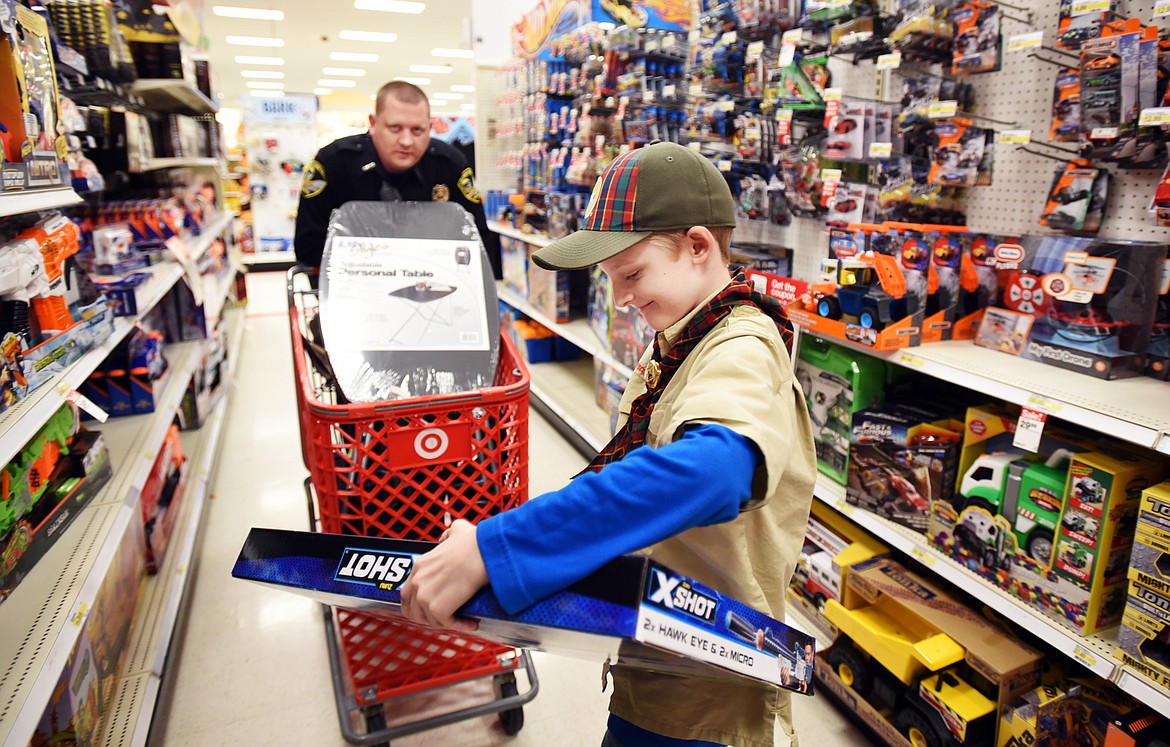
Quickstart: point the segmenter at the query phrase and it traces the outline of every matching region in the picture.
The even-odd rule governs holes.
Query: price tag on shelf
[[[1059,414],[1063,408],[1059,403],[1034,395],[1029,395],[1026,400],[1027,406],[1033,409],[1039,410],[1049,414]]]
[[[72,625],[75,627],[80,627],[85,620],[88,610],[88,604],[83,602],[80,606],[76,615],[71,620]]]
[[[1002,130],[997,133],[997,143],[1003,143],[1026,144],[1031,142],[1031,131],[1022,129],[1014,129],[1012,130]]]
[[[1102,12],[1111,10],[1112,6],[1112,0],[1073,0],[1070,15],[1074,17],[1094,12]]]
[[[1153,17],[1157,17],[1170,15],[1170,0],[1156,0],[1153,11]]]
[[[1023,408],[1017,422],[1016,429],[1013,439],[1013,446],[1035,453],[1039,451],[1041,439],[1047,417],[1045,413],[1027,408]]]
[[[784,68],[792,65],[794,61],[796,48],[795,44],[784,43],[781,47],[777,63],[779,68]]]
[[[1043,30],[1039,31],[1017,34],[1013,35],[1008,38],[1006,46],[1008,51],[1016,51],[1024,49],[1041,47],[1043,44]]]
[[[957,112],[957,101],[951,100],[946,101],[938,101],[930,103],[927,108],[927,117],[935,119],[953,117]]]
[[[1096,656],[1081,646],[1076,644],[1073,649],[1073,657],[1091,669],[1096,666],[1098,660]]]
[[[687,147],[695,151],[701,151],[703,145],[698,141],[692,141],[687,144]]]
[[[855,515],[856,511],[855,507],[843,501],[838,501],[835,505],[841,512],[849,516]]]
[[[1138,123],[1139,126],[1159,126],[1170,125],[1170,107],[1157,107],[1144,109],[1140,112]]]
[[[97,420],[101,423],[105,423],[109,416],[107,412],[87,397],[81,394],[76,390],[71,390],[65,394],[65,401],[76,406]]]
[[[918,368],[922,368],[926,365],[922,359],[910,354],[905,353],[901,353],[898,358],[898,362],[900,365]]]
[[[703,95],[703,89],[701,83],[691,83],[688,88],[688,95],[695,97],[699,97]]]
[[[647,89],[643,94],[643,102],[649,104],[655,103],[655,91]]]
[[[880,70],[896,68],[900,66],[903,57],[899,51],[890,53],[879,55],[876,61],[876,69]]]
[[[1094,128],[1090,133],[1090,138],[1095,139],[1116,139],[1119,133],[1117,127],[1102,127],[1098,128]]]
[[[827,102],[830,101],[841,101],[843,90],[841,87],[830,87],[823,90],[822,99]]]
[[[803,29],[801,28],[795,28],[785,31],[782,35],[782,44],[789,44],[796,45],[802,39]]]
[[[892,153],[892,143],[886,142],[873,142],[869,144],[868,153],[868,157],[872,159],[885,159],[890,157]]]
[[[676,86],[673,84],[667,84],[669,85],[664,85],[663,89],[662,94],[664,98],[671,98],[675,97],[676,93]]]
[[[731,100],[725,100],[717,102],[716,109],[723,112],[729,112],[734,111],[735,107],[735,102]]]
[[[738,42],[738,35],[737,31],[733,30],[724,33],[721,38],[721,42],[724,44],[732,44]]]
[[[936,563],[935,558],[919,547],[912,547],[910,553],[916,560],[929,567],[933,567]]]
[[[749,54],[758,55],[763,53],[765,46],[763,41],[755,41],[747,45],[747,53]]]
[[[718,161],[718,169],[723,172],[730,172],[732,169],[732,161],[726,159],[722,159]]]

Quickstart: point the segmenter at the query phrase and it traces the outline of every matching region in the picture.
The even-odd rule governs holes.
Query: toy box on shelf
[[[589,272],[590,283],[587,306],[587,317],[591,327],[616,360],[626,367],[633,368],[638,362],[646,348],[652,344],[654,332],[635,307],[625,307],[617,306],[613,297],[611,284],[608,277],[598,267]]]
[[[131,520],[117,544],[111,564],[90,606],[85,609],[80,634],[30,745],[67,743],[85,747],[97,746],[115,694],[115,683],[128,643],[144,567],[143,523]],[[53,741],[53,737],[71,731],[73,737],[67,742]]]
[[[186,458],[183,452],[177,421],[171,425],[164,438],[142,490],[141,505],[144,528],[146,571],[152,574],[157,572],[170,541],[183,492]]]
[[[4,494],[0,503],[0,599],[6,598],[28,574],[44,554],[52,547],[83,508],[109,480],[112,471],[109,456],[100,433],[77,429],[73,409],[67,405],[61,408],[25,447],[3,470]]]
[[[60,109],[55,68],[46,20],[26,7],[10,0],[0,0],[0,32],[7,36],[8,54],[0,55],[0,153],[3,157],[1,194],[8,192],[63,187],[71,184],[68,166],[66,162],[67,146],[64,127],[59,120]]]
[[[200,428],[225,392],[226,371],[228,367],[227,335],[226,326],[220,321],[204,347],[200,364],[195,370],[179,407],[179,421],[181,429],[188,430]]]
[[[889,559],[879,558],[853,566],[849,574],[842,603],[826,602],[825,614],[841,630],[836,642],[818,658],[817,676],[833,693],[856,707],[857,714],[890,744],[928,744],[983,745],[994,743],[999,711],[1039,683],[1043,657],[987,621],[946,592]]]
[[[1159,264],[1166,256],[1165,244],[1050,235],[1022,237],[1018,243],[1000,243],[995,250],[996,267],[1000,274],[999,296],[994,306],[986,309],[975,340],[980,345],[1101,378],[1109,379],[1144,374],[1146,350],[1151,336],[1157,302]]]
[[[593,358],[594,374],[594,391],[596,404],[608,415],[610,424],[610,433],[615,432],[619,413],[619,405],[624,392],[627,381],[627,377],[598,358]]]
[[[1122,618],[1115,655],[1121,661],[1164,688],[1170,689],[1170,590],[1153,588],[1132,580],[1129,585],[1129,594]]]
[[[528,298],[528,283],[529,253],[528,245],[524,242],[501,235],[500,240],[501,245],[502,279],[504,286],[513,291],[523,298]]]
[[[1113,684],[1096,677],[1068,677],[1060,667],[1054,667],[1044,674],[1044,684],[1026,693],[1002,713],[996,747],[1015,747],[1019,745],[1046,745],[1050,747],[1077,747],[1081,745],[1107,745],[1106,737],[1111,723],[1124,718],[1136,709],[1137,703]]]
[[[847,480],[853,417],[857,411],[878,406],[882,403],[887,371],[886,363],[880,359],[839,346],[808,333],[800,338],[794,373],[804,392],[813,427],[813,432],[819,471],[843,485]]]
[[[1147,706],[1141,706],[1111,721],[1107,726],[1106,737],[1102,747],[1157,747],[1166,743],[1161,738],[1170,726],[1162,715]]]
[[[831,257],[822,261],[820,281],[812,284],[809,290],[788,307],[789,316],[793,323],[826,337],[855,342],[879,350],[891,350],[917,345],[921,342],[929,266],[929,251],[916,251],[917,243],[903,252],[897,248],[903,240],[910,241],[887,226],[861,225],[830,229]]]
[[[1083,636],[1119,623],[1126,600],[1126,571],[1130,558],[1139,509],[1142,489],[1161,480],[1167,473],[1167,463],[1163,457],[1149,452],[1124,450],[1116,443],[1107,453],[1099,450],[1075,455],[1070,459],[1063,497],[1063,509],[1050,563],[1041,563],[1023,553],[1018,553],[1011,571],[1011,593],[1041,610],[1060,614],[1071,628]]]
[[[886,547],[835,511],[820,502],[813,502],[800,558],[787,592],[789,602],[797,605],[808,619],[831,637],[837,636],[837,629],[824,615],[824,606],[829,599],[841,602],[842,585],[846,580],[851,566],[888,553]]]
[[[950,500],[953,491],[961,437],[957,424],[947,420],[926,423],[922,412],[904,406],[859,411],[853,416],[846,490],[847,501],[918,531],[926,532],[933,502]]]
[[[936,548],[1003,589],[1009,588],[1009,575],[1018,552],[1049,563],[1062,505],[1070,454],[1090,449],[1090,439],[1048,423],[1034,454],[1013,444],[1020,412],[1015,405],[991,404],[968,408],[963,431],[963,443],[959,458],[957,490],[950,500],[933,503],[927,535]]]

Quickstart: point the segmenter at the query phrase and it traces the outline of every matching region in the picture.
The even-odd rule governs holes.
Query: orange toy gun
[[[39,244],[49,288],[30,300],[41,330],[60,331],[69,327],[73,322],[65,297],[66,283],[65,271],[66,261],[80,249],[80,230],[73,222],[62,216],[51,216],[42,220],[22,233],[18,238],[35,240]]]

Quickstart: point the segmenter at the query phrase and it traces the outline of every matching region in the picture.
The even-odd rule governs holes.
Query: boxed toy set
[[[1134,581],[1129,584],[1129,592],[1114,654],[1122,662],[1164,688],[1170,687],[1170,591],[1156,589]]]
[[[986,309],[975,340],[977,344],[1100,378],[1110,379],[1144,374],[1146,351],[1151,337],[1157,298],[1160,263],[1166,256],[1166,245],[1131,241],[1095,239],[1053,235],[1022,237],[1018,243],[1002,243],[995,248],[995,263],[1001,277],[996,306]]]
[[[829,342],[810,334],[802,337],[794,367],[794,373],[803,390],[812,424],[819,471],[843,485],[847,480],[853,417],[857,411],[881,405],[888,367],[884,361]]]
[[[141,491],[141,505],[145,534],[145,552],[146,571],[152,575],[158,571],[170,542],[183,493],[186,458],[182,449],[178,425],[172,423],[158,450],[150,471]]]
[[[3,470],[3,494],[0,501],[0,600],[6,598],[31,571],[38,561],[57,541],[85,506],[109,480],[112,472],[109,455],[100,433],[78,429],[73,409],[67,405],[62,407]]]
[[[504,644],[688,676],[747,682],[812,694],[809,684],[815,653],[815,638],[640,556],[621,556],[583,580],[514,615],[503,612],[489,587],[479,591],[460,611],[460,615],[478,622],[477,636]],[[433,548],[434,543],[255,528],[251,530],[233,570],[233,576],[305,595],[324,603],[393,617],[400,615],[400,588],[409,578],[415,558]]]
[[[789,603],[797,605],[807,618],[832,638],[836,637],[838,630],[824,615],[825,604],[830,600],[841,602],[842,587],[852,566],[888,553],[889,549],[834,510],[818,501],[813,501],[802,551],[787,592]]]
[[[958,460],[961,435],[948,420],[937,421],[923,412],[904,406],[859,411],[853,418],[846,489],[847,501],[920,532],[926,532],[933,502],[950,500],[954,490],[954,477]]]
[[[825,614],[842,632],[835,643],[818,658],[817,674],[823,685],[845,702],[889,744],[932,744],[977,745],[994,744],[999,712],[1040,683],[1042,656],[1013,638],[943,590],[887,558],[877,558],[851,567],[842,603],[828,601]]]

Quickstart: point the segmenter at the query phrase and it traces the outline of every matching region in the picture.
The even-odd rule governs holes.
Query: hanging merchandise
[[[1094,184],[1102,172],[1083,161],[1075,161],[1064,165],[1058,170],[1040,221],[1041,225],[1055,230],[1068,231],[1078,231],[1083,230],[1093,192]]]
[[[825,210],[821,203],[822,188],[821,166],[818,148],[813,145],[803,145],[782,151],[780,155],[780,170],[783,175],[786,195],[793,213],[803,217],[818,217],[824,214]]]
[[[903,59],[916,61],[950,63],[953,58],[953,28],[950,5],[940,0],[896,0],[896,25],[887,38],[893,47],[902,53]]]
[[[1077,3],[1073,0],[1060,0],[1058,27],[1056,47],[1075,52],[1080,50],[1085,41],[1100,37],[1102,27],[1114,13],[1117,3],[1110,1],[1107,9],[1087,12],[1078,12]]]
[[[999,6],[985,0],[967,0],[956,6],[953,14],[954,30],[954,48],[951,69],[953,74],[968,73],[984,73],[999,70],[1001,61],[1000,10]]]
[[[244,97],[244,117],[245,139],[248,163],[253,165],[253,228],[258,252],[284,251],[291,252],[295,228],[295,216],[301,195],[311,196],[324,188],[328,176],[316,160],[305,164],[298,160],[317,148],[317,96],[287,95],[278,98]]]
[[[1057,74],[1054,88],[1052,118],[1048,139],[1053,142],[1079,142],[1081,129],[1081,82],[1078,68],[1062,68]]]
[[[983,160],[986,141],[986,132],[973,126],[971,121],[962,117],[936,121],[935,136],[936,143],[928,179],[930,183],[944,186],[967,187],[974,186],[978,183],[979,167]]]

